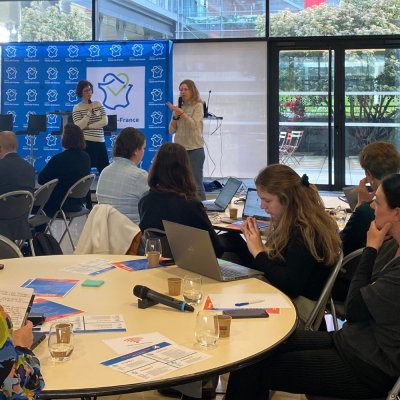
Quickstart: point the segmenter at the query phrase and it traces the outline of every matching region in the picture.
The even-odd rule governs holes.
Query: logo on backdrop
[[[154,111],[151,115],[153,125],[154,124],[158,124],[162,123],[163,114],[159,111]]]
[[[53,67],[49,67],[47,71],[48,75],[48,79],[53,80],[57,79],[57,76],[58,72],[57,68]]]
[[[115,139],[116,139],[116,135],[111,135],[110,137],[111,145],[112,149],[114,147]]]
[[[53,114],[48,114],[47,117],[47,123],[50,124],[56,124],[57,120],[57,115]]]
[[[119,107],[126,108],[130,104],[128,96],[133,84],[129,84],[129,79],[128,75],[124,73],[120,73],[116,75],[112,73],[107,73],[103,78],[103,83],[99,83],[98,86],[104,93],[105,97],[104,96],[103,104],[106,108],[114,110]]]
[[[8,79],[16,79],[17,69],[14,67],[8,67],[6,71],[8,76]]]
[[[153,77],[153,78],[158,79],[158,78],[162,78],[162,76],[163,68],[160,66],[154,66],[151,70]]]
[[[28,46],[26,49],[28,57],[31,58],[37,57],[36,56],[37,49],[36,46]]]
[[[58,92],[56,90],[52,89],[51,89],[47,91],[48,100],[49,102],[53,102],[57,101]]]
[[[29,89],[26,93],[29,103],[30,102],[36,101],[37,93],[35,89]]]
[[[113,45],[110,49],[112,53],[112,57],[117,57],[121,56],[121,53],[122,49],[120,45]]]
[[[50,134],[49,133],[46,137],[47,142],[47,146],[52,147],[50,146],[55,146],[57,143],[57,137]]]
[[[77,57],[79,54],[79,50],[78,46],[74,45],[70,45],[67,50],[68,50],[69,56],[69,57],[74,58],[72,57]]]
[[[36,79],[37,75],[37,72],[36,68],[32,67],[30,67],[26,70],[27,76],[28,74],[28,79],[31,80]]]
[[[7,114],[9,115],[13,115],[13,122],[14,124],[16,119],[16,115],[17,115],[15,111],[8,111]]]
[[[54,46],[49,46],[47,47],[48,57],[53,58],[57,57],[57,54],[58,50],[57,46],[56,46],[52,45]]]
[[[70,102],[74,102],[78,101],[78,97],[76,96],[76,92],[72,89],[67,92],[68,97],[68,101]]]
[[[151,138],[153,147],[160,147],[163,143],[163,138],[161,134],[154,134]]]
[[[17,93],[15,89],[8,89],[6,93],[7,97],[7,101],[16,101],[16,99]]]
[[[67,94],[69,98],[68,102],[74,102],[78,101],[78,97],[76,95],[75,91],[71,89]]]
[[[49,156],[48,157],[47,156],[45,160],[46,164],[50,161],[50,159],[53,157]]]
[[[78,79],[78,75],[79,71],[78,68],[74,67],[70,67],[67,72],[68,72],[69,78],[69,79],[73,80]]]
[[[7,57],[11,58],[16,57],[16,48],[13,46],[8,46],[5,48],[6,54],[7,52]]]
[[[37,136],[33,136],[27,135],[25,137],[26,141],[26,145],[30,147],[31,145],[31,138],[33,138],[33,147],[36,143],[36,140]],[[29,159],[29,156],[28,157]]]
[[[153,89],[151,93],[153,101],[161,101],[162,99],[163,91],[162,93],[161,89]]]
[[[97,57],[99,56],[100,48],[98,45],[91,45],[89,48],[90,53],[90,57]]]
[[[114,160],[113,158],[109,158],[109,164],[112,164]]]
[[[164,45],[163,47],[163,45],[159,43],[155,43],[152,47],[154,56],[159,56],[163,54]]]
[[[25,115],[27,119],[27,122],[29,122],[29,116],[32,115],[36,115],[36,112],[32,111],[28,111],[26,115]]]
[[[132,48],[133,52],[133,55],[136,56],[142,56],[143,50],[143,45],[139,44],[135,44],[135,46],[134,44]]]

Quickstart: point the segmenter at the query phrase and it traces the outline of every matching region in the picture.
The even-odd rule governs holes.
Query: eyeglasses
[[[92,89],[90,88],[89,89],[85,89],[84,88],[83,93],[88,93],[92,92]]]

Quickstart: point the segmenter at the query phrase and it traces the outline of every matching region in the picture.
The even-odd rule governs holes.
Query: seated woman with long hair
[[[269,390],[276,390],[294,393],[341,398],[385,398],[400,374],[400,260],[400,174],[394,174],[385,178],[378,189],[372,207],[375,211],[375,219],[372,223],[367,235],[367,243],[350,286],[346,310],[346,322],[341,330],[334,332],[296,331],[281,347],[274,355],[245,368],[231,373],[225,400],[250,400],[268,399]]]
[[[271,215],[271,228],[267,236],[265,248],[262,242],[256,219],[249,217],[242,225],[242,230],[246,238],[249,251],[254,257],[253,268],[264,272],[264,277],[273,285],[293,299],[299,296],[312,300],[317,300],[324,286],[332,266],[338,256],[340,247],[340,240],[336,223],[325,211],[323,203],[315,186],[309,183],[306,174],[302,178],[288,166],[276,164],[268,166],[259,173],[255,180],[257,192],[261,200],[261,208]]]
[[[142,197],[139,202],[140,227],[142,231],[149,228],[164,230],[162,219],[188,226],[208,231],[217,257],[221,257],[224,252],[234,252],[238,257],[238,262],[245,266],[252,261],[244,241],[239,234],[229,234],[217,235],[197,194],[197,190],[187,152],[183,146],[175,143],[164,143],[157,152],[149,172],[148,183],[150,188],[149,192]]]

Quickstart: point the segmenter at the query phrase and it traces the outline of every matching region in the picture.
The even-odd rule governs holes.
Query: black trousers
[[[344,398],[385,398],[397,379],[388,377],[380,390],[372,388],[358,377],[353,370],[341,357],[334,345],[331,332],[296,331],[291,337],[274,355],[250,366],[231,373],[227,390],[226,400],[268,400],[269,390],[282,391],[293,393]],[[382,375],[381,371],[377,370],[377,374]]]
[[[101,174],[102,170],[109,165],[109,161],[106,146],[104,142],[97,142],[86,140],[86,146],[85,150],[90,157],[91,161],[91,168],[96,168],[99,174]],[[86,207],[90,209],[92,208],[91,194],[90,189],[86,197]]]

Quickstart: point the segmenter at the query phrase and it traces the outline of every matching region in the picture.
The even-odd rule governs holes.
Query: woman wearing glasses
[[[91,167],[97,169],[100,174],[104,168],[109,165],[109,161],[104,138],[103,126],[107,125],[107,118],[105,110],[102,104],[98,101],[91,101],[93,93],[93,86],[88,80],[82,80],[77,84],[76,93],[77,97],[82,99],[82,102],[73,107],[73,122],[82,129],[86,142],[86,147],[85,151],[89,154],[91,161]],[[89,192],[86,199],[88,208],[91,208],[90,192]]]

